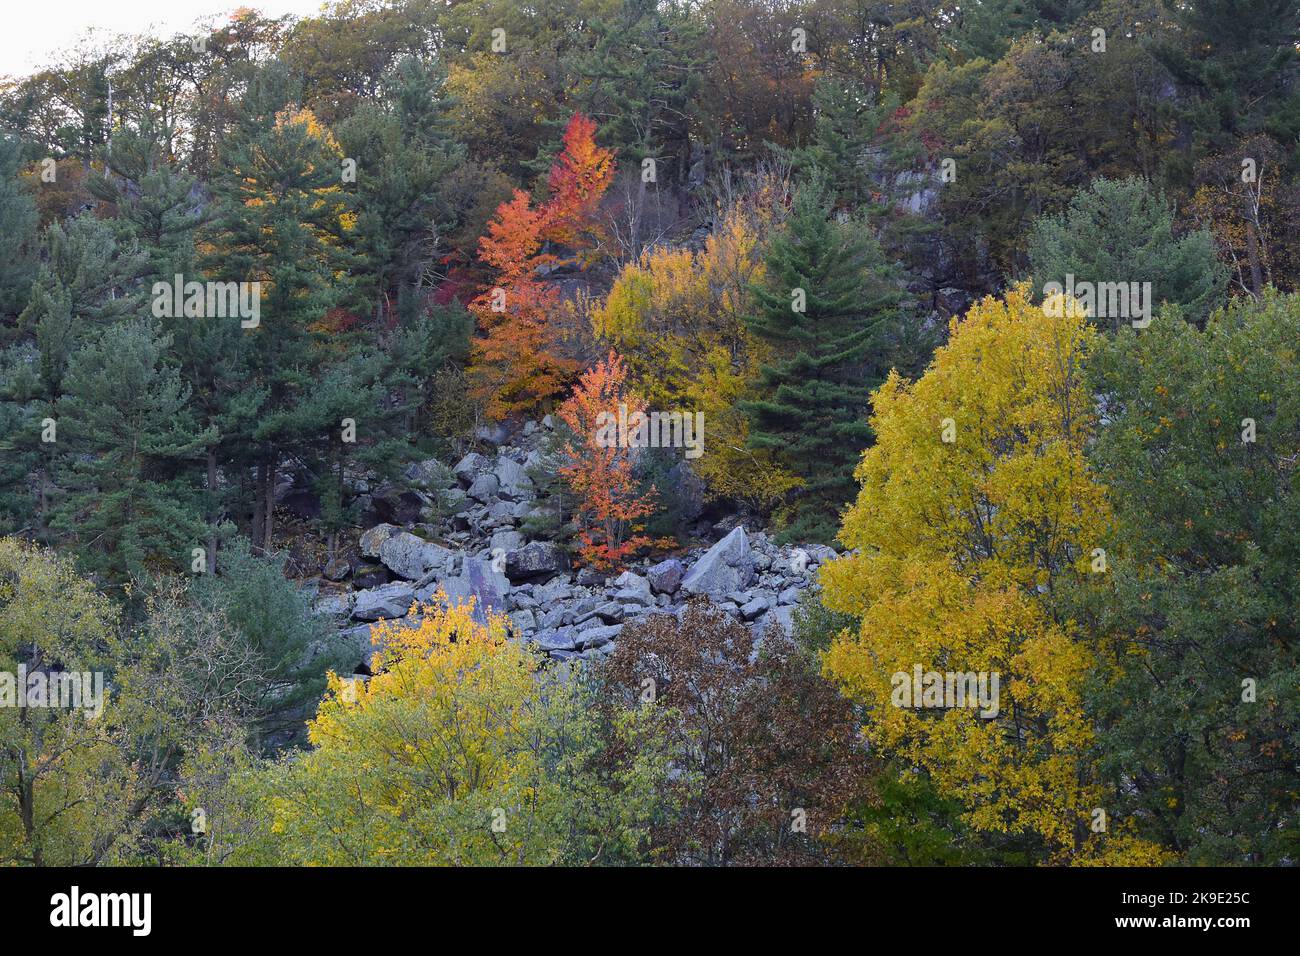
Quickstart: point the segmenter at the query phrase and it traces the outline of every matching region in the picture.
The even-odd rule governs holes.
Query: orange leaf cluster
[[[496,271],[496,281],[469,303],[482,334],[474,342],[471,373],[478,396],[486,401],[488,414],[497,420],[519,412],[531,411],[558,394],[579,366],[560,352],[555,318],[565,306],[557,287],[543,279],[540,273],[560,261],[547,244],[565,247],[579,253],[595,247],[600,235],[596,219],[599,203],[613,176],[613,152],[595,145],[595,123],[579,112],[570,121],[563,138],[564,148],[551,169],[549,182],[553,195],[547,203],[534,207],[526,191],[516,190],[511,200],[500,205],[479,246],[480,259]]]
[[[672,541],[656,540],[642,534],[645,518],[654,513],[658,497],[655,487],[640,493],[633,476],[630,450],[609,439],[616,430],[609,423],[619,419],[621,405],[625,406],[627,419],[645,411],[645,403],[626,388],[628,369],[624,360],[611,350],[608,357],[583,375],[574,391],[557,412],[569,431],[563,450],[568,463],[559,469],[579,501],[576,513],[582,561],[603,570],[613,568],[629,556],[645,548],[670,545]]]

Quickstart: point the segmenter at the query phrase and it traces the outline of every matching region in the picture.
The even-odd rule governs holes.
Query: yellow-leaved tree
[[[646,397],[651,409],[678,409],[704,412],[707,454],[692,463],[712,496],[747,500],[766,508],[799,482],[769,451],[747,448],[748,420],[739,410],[739,402],[754,397],[759,367],[770,357],[762,343],[750,334],[743,318],[750,306],[750,287],[762,279],[763,266],[760,236],[771,231],[775,223],[773,208],[741,201],[721,213],[702,250],[655,247],[623,267],[604,302],[591,312],[596,336],[618,350],[627,362],[638,392]],[[768,194],[759,187],[756,197]]]
[[[835,638],[823,662],[827,673],[867,709],[866,730],[875,745],[928,773],[941,791],[962,802],[970,826],[1033,846],[1056,863],[1094,857],[1115,823],[1104,818],[1105,798],[1091,779],[1088,749],[1094,738],[1084,711],[1084,684],[1105,657],[1072,622],[1053,615],[1050,595],[1066,578],[1104,568],[1104,555],[1095,551],[1110,520],[1103,489],[1085,463],[1084,449],[1094,426],[1093,403],[1083,384],[1083,364],[1095,334],[1084,317],[1050,317],[1019,287],[1000,300],[988,298],[951,323],[951,337],[919,381],[907,383],[894,372],[874,395],[872,423],[877,439],[857,466],[860,494],[845,516],[839,539],[853,552],[825,566],[820,576],[826,605],[861,621]],[[983,675],[987,707],[943,693],[951,674]],[[929,695],[935,673],[945,686]]]
[[[533,865],[639,862],[647,858],[651,822],[661,814],[669,764],[655,709],[639,710],[605,726],[584,670],[575,663],[567,678],[538,667],[537,655],[507,635],[507,618],[497,613],[476,614],[473,602],[451,604],[441,592],[405,622],[380,622],[370,630],[375,647],[369,681],[330,675],[326,695],[308,726],[311,749],[273,764],[250,781],[242,777],[195,798],[237,807],[216,836],[226,844],[244,844],[225,858],[234,864],[323,865]],[[238,809],[257,796],[270,811],[268,820],[241,821]]]
[[[505,617],[489,612],[485,624],[475,619],[472,603],[449,605],[440,594],[424,609],[419,628],[381,622],[372,631],[374,676],[367,682],[330,675],[329,689],[308,729],[312,749],[299,758],[285,761],[271,789],[272,825],[284,863],[344,865],[394,864],[421,865],[543,864],[553,862],[556,840],[547,832],[548,820],[538,809],[548,804],[536,744],[541,697],[528,650],[507,639]]]

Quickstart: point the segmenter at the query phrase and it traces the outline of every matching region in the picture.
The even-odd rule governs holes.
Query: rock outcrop
[[[649,614],[681,614],[688,600],[702,596],[760,634],[770,626],[790,627],[793,612],[819,565],[836,555],[826,546],[777,547],[764,534],[727,519],[711,525],[720,539],[707,548],[694,548],[661,560],[637,563],[612,576],[588,567],[572,570],[568,553],[543,530],[550,505],[535,498],[546,469],[540,443],[552,423],[544,422],[524,429],[521,446],[508,445],[506,435],[496,430],[484,439],[496,454],[468,453],[450,469],[431,459],[408,467],[405,478],[427,504],[416,521],[380,523],[361,534],[356,553],[334,561],[323,578],[316,612],[334,617],[358,650],[358,664],[363,667],[375,649],[369,638],[371,622],[387,619],[418,627],[420,607],[443,593],[451,604],[473,600],[480,621],[491,611],[506,615],[512,638],[527,642],[537,653],[561,660],[598,658],[613,652],[622,629]]]

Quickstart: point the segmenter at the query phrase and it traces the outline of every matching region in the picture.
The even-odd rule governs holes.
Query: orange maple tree
[[[614,176],[614,157],[612,152],[595,144],[596,123],[582,113],[575,113],[566,128],[563,138],[563,148],[550,170],[548,182],[552,195],[548,208],[550,219],[547,228],[547,238],[581,253],[596,247],[605,236],[597,220],[598,206]]]
[[[655,539],[643,534],[644,520],[655,512],[658,496],[654,485],[642,492],[634,479],[630,449],[623,444],[618,433],[618,420],[635,421],[638,414],[644,415],[646,404],[627,388],[628,367],[613,350],[606,359],[584,373],[570,397],[560,407],[557,414],[568,430],[561,449],[567,463],[559,470],[578,500],[575,514],[582,561],[603,570],[615,567],[629,556],[645,548],[671,546],[672,539]]]
[[[613,175],[614,153],[595,144],[596,123],[576,112],[563,135],[563,149],[552,167],[548,182],[553,194],[547,203],[534,207],[526,191],[516,190],[512,199],[501,204],[479,245],[479,258],[496,272],[495,280],[468,304],[481,332],[473,344],[470,373],[477,395],[486,402],[488,416],[498,420],[516,413],[532,411],[561,392],[579,366],[559,351],[558,314],[567,307],[555,285],[544,280],[540,272],[563,261],[550,249],[564,247],[583,265],[600,240],[597,209]]]

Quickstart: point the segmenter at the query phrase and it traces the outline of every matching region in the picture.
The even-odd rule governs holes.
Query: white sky
[[[197,21],[214,14],[223,16],[242,6],[252,7],[269,16],[315,14],[323,7],[321,0],[193,0],[5,0],[3,27],[0,31],[0,76],[21,76],[57,61],[61,51],[72,49],[91,29],[105,39],[118,33],[168,36],[185,31]]]

